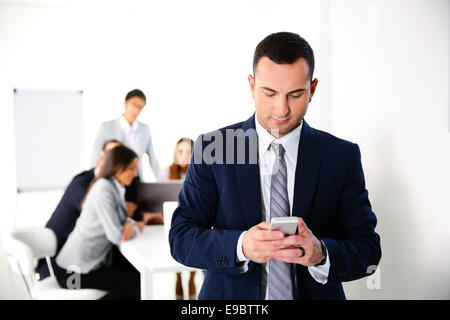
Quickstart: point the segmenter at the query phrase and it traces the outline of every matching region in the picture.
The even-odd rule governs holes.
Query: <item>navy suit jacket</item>
[[[365,184],[359,149],[357,145],[312,128],[304,121],[300,139],[296,169],[292,216],[301,216],[314,235],[325,242],[329,254],[330,266],[327,284],[321,284],[314,280],[305,266],[295,264],[296,297],[302,299],[345,299],[342,282],[361,278],[372,274],[381,257],[380,238],[375,231],[376,217],[371,208]],[[212,142],[200,136],[195,143],[194,152],[183,187],[178,199],[178,206],[173,215],[169,238],[172,256],[182,264],[208,270],[198,299],[261,299],[261,264],[250,261],[247,271],[243,272],[236,260],[236,245],[241,233],[262,221],[262,206],[259,170],[258,164],[250,164],[248,138],[245,144],[246,164],[208,163],[194,159]],[[246,121],[219,130],[225,138],[227,129],[241,129],[245,132],[250,129],[255,129],[255,114]],[[225,160],[228,140],[223,137]],[[235,138],[234,157],[236,158],[237,143]]]

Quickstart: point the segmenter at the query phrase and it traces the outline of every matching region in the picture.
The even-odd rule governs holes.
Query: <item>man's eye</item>
[[[301,94],[299,95],[291,95],[289,96],[295,99],[299,98],[300,96],[301,98]]]
[[[272,97],[276,95],[274,93],[270,94],[265,93],[265,95],[268,97]]]

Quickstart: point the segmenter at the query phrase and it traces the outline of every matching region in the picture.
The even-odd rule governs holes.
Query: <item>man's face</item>
[[[317,85],[317,79],[309,81],[309,68],[308,64],[304,58],[299,58],[294,64],[278,64],[266,57],[262,57],[258,63],[255,72],[255,78],[251,75],[248,76],[249,83],[257,114],[258,121],[266,130],[277,138],[284,136],[298,126],[306,113],[308,105],[311,100]]]
[[[125,109],[124,116],[129,122],[133,123],[137,118],[144,107],[146,103],[144,99],[140,98],[141,97],[134,96],[125,101]]]

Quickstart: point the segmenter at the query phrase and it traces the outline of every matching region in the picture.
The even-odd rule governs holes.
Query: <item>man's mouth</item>
[[[284,124],[288,123],[289,119],[290,119],[289,117],[285,118],[281,118],[273,117],[271,118],[278,124]]]

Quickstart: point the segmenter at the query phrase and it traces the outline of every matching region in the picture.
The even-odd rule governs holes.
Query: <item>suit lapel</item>
[[[236,174],[241,201],[244,207],[244,211],[247,224],[247,228],[250,228],[262,221],[262,212],[261,189],[259,168],[258,164],[249,164],[249,140],[246,138],[245,148],[246,158],[245,164],[236,164],[235,166]],[[255,115],[254,115],[242,124],[242,130],[245,132],[250,129],[255,130]],[[236,154],[236,142],[235,144],[235,156]]]
[[[304,121],[300,140],[295,173],[295,178],[293,204],[293,210],[292,215],[302,217],[305,221],[309,221],[310,207],[316,188],[321,164],[323,147],[312,128]],[[247,224],[249,228],[261,222],[262,220],[262,206],[260,176],[258,164],[249,164],[247,160],[245,164],[236,164],[235,166],[239,192],[244,207]],[[243,123],[242,128],[244,132],[249,129],[255,129],[255,115]],[[247,140],[245,145],[246,159],[248,159],[249,146]]]
[[[293,210],[292,215],[302,217],[307,222],[309,218],[311,203],[316,189],[321,163],[323,147],[312,128],[304,121],[299,145],[295,175],[294,193],[293,202]]]

